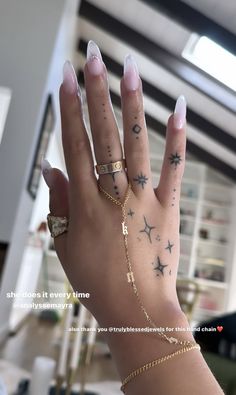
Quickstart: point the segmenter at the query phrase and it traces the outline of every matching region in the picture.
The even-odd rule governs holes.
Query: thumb
[[[68,198],[69,190],[69,184],[67,179],[63,172],[56,168],[52,168],[49,162],[45,159],[43,159],[41,164],[43,177],[46,183],[49,188],[49,192],[50,196],[49,203],[50,213],[54,216],[58,216],[65,217],[69,218],[69,196]],[[66,247],[67,233],[63,233],[54,239],[55,248],[58,256],[61,262],[65,265],[66,263]]]

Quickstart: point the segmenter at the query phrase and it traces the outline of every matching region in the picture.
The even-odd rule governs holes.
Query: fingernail
[[[96,43],[91,40],[90,40],[87,47],[87,64],[89,71],[92,75],[98,75],[102,73],[103,71],[103,63],[101,53],[98,46],[97,47]]]
[[[124,79],[125,85],[127,89],[133,91],[138,89],[139,85],[139,73],[137,64],[133,56],[131,55],[127,55],[124,60]]]
[[[71,62],[70,61],[66,61],[64,64],[63,69],[63,85],[67,93],[72,94],[78,93],[79,95],[80,97],[81,95],[80,89],[79,87],[76,74],[73,66]]]
[[[177,100],[176,103],[174,113],[174,127],[177,129],[182,129],[186,121],[186,100],[184,96],[182,95],[180,95]]]
[[[52,168],[50,164],[47,160],[43,158],[41,162],[41,167],[43,176],[45,181],[49,188],[53,187],[52,186],[52,181],[53,183],[52,176],[52,171],[51,173]]]

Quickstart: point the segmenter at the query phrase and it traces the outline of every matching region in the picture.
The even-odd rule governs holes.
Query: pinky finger
[[[166,146],[159,184],[156,190],[156,195],[160,202],[165,207],[178,206],[180,195],[181,182],[184,171],[186,143],[186,101],[184,96],[180,96],[177,101],[174,114],[171,115],[168,121],[166,137]]]

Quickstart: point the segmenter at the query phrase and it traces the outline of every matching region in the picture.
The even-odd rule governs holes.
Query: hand
[[[102,326],[138,326],[147,326],[147,322],[134,295],[131,284],[127,280],[127,269],[122,229],[122,216],[121,209],[105,197],[98,187],[98,183],[118,201],[123,202],[130,181],[131,193],[126,209],[128,232],[128,249],[137,288],[144,307],[158,325],[165,324],[174,311],[180,311],[176,293],[176,281],[179,259],[179,204],[181,181],[184,169],[186,136],[185,131],[186,104],[183,96],[178,99],[175,114],[170,116],[167,127],[166,149],[158,188],[153,189],[149,157],[148,137],[143,107],[142,85],[134,59],[129,56],[125,59],[124,76],[121,82],[121,92],[124,138],[124,155],[128,170],[113,174],[101,175],[98,181],[94,174],[94,164],[90,145],[83,117],[81,98],[78,94],[77,80],[71,65],[67,62],[64,68],[64,80],[60,90],[60,98],[63,146],[69,182],[59,170],[44,165],[44,177],[50,188],[50,210],[53,215],[69,217],[69,232],[54,239],[56,250],[65,271],[74,289],[79,292],[90,292],[90,298],[82,301]],[[98,164],[113,162],[123,159],[123,153],[116,121],[110,100],[106,69],[98,49],[94,43],[90,43],[88,50],[88,59],[84,70],[86,91],[95,156]],[[164,312],[165,320],[161,318]]]
[[[57,169],[52,169],[47,161],[43,161],[43,174],[50,191],[50,213],[56,216],[67,216],[69,220],[68,232],[55,238],[55,248],[70,282],[76,291],[90,293],[90,298],[81,300],[96,318],[102,327],[111,326],[145,327],[150,326],[140,305],[144,306],[147,313],[158,327],[188,327],[187,320],[180,308],[176,294],[176,281],[179,259],[179,204],[181,181],[184,169],[186,136],[185,131],[186,104],[183,96],[178,99],[175,111],[168,120],[165,152],[159,184],[157,188],[153,189],[149,158],[148,138],[143,108],[142,86],[134,60],[130,56],[125,59],[124,75],[121,82],[121,92],[124,138],[124,155],[128,170],[95,178],[93,157],[84,121],[81,99],[78,93],[77,79],[72,67],[68,62],[64,67],[64,79],[60,91],[63,148],[69,180]],[[123,154],[118,129],[110,101],[106,69],[97,46],[90,41],[88,48],[88,59],[84,71],[86,92],[96,163],[101,164],[122,160]],[[199,382],[201,382],[201,393],[222,394],[221,390],[207,366],[199,351],[192,350],[140,375],[127,386],[126,393],[130,395],[146,394],[155,395],[157,387],[159,394],[199,395]],[[146,363],[176,351],[176,345],[165,342],[156,334],[115,334],[107,333],[107,340],[122,380],[132,371]],[[124,225],[128,227],[128,251],[140,299],[139,303],[132,286],[127,280],[127,270],[122,223],[121,207],[116,205],[99,190],[98,182],[107,193],[120,202],[123,202],[130,182],[131,193],[126,206],[126,220]],[[187,332],[177,334],[178,339],[193,340],[192,334]]]

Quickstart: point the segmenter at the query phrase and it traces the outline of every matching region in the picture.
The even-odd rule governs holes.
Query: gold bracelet
[[[185,347],[177,351],[148,363],[130,373],[124,380],[121,387],[121,391],[125,392],[124,391],[125,386],[133,379],[137,376],[154,367],[174,357],[195,349],[200,350],[200,346],[197,344],[190,347]]]

